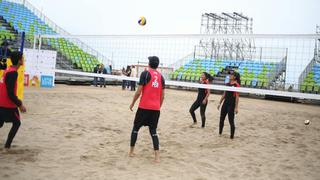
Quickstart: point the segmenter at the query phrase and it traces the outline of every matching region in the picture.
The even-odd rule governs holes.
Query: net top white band
[[[42,38],[138,38],[144,38],[142,37],[149,38],[187,38],[185,37],[192,38],[231,38],[235,39],[240,38],[253,38],[260,39],[258,38],[275,39],[289,38],[298,39],[320,39],[320,34],[140,34],[132,35],[134,34],[130,34],[126,35],[35,35]]]
[[[242,93],[256,94],[265,95],[270,95],[288,97],[303,99],[309,99],[320,100],[320,95],[316,94],[312,94],[295,92],[280,91],[274,90],[259,89],[238,87],[231,87],[219,85],[207,85],[196,83],[185,82],[177,81],[166,81],[166,85],[177,86],[193,88],[202,88],[215,90],[228,91],[234,91]],[[139,79],[134,77],[120,76],[113,75],[99,74],[94,73],[78,72],[65,70],[57,69],[52,70],[57,73],[61,73],[66,74],[83,76],[94,77],[99,77],[117,80],[122,81],[120,80],[138,81]]]

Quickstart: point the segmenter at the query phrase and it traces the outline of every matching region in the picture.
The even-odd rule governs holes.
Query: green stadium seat
[[[246,79],[242,79],[241,82],[241,86],[245,87],[246,85]]]
[[[264,79],[263,78],[262,83],[263,81],[262,88],[267,89],[269,85],[269,80],[268,79]]]
[[[305,91],[309,92],[312,92],[313,90],[314,83],[307,83],[307,90]]]
[[[314,87],[313,92],[317,94],[319,93],[319,85],[314,85]]]
[[[261,88],[262,86],[263,88],[263,80],[261,79],[259,79],[257,83],[257,87]]]
[[[300,87],[300,91],[302,92],[306,92],[306,88],[307,86],[306,82],[305,82],[301,84]]]
[[[251,79],[247,79],[246,82],[245,86],[250,87],[251,85]]]

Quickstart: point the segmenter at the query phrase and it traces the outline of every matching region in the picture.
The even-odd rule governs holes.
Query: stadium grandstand
[[[319,48],[320,43],[320,39],[318,39],[315,44],[315,50],[314,55],[315,53],[314,59],[310,62],[301,75],[299,80],[300,86],[300,90],[301,92],[314,93],[318,94],[320,89],[320,46]],[[320,26],[316,26],[316,33],[319,34],[320,34]]]
[[[50,35],[68,35],[68,33],[56,25],[27,1],[23,1],[23,4],[9,1],[1,0],[0,3],[0,42],[6,39],[10,41],[14,48],[18,49],[22,31],[26,33],[25,47],[30,48],[35,46],[39,43],[41,43],[41,49],[48,50],[54,50],[58,52],[57,61],[57,68],[75,70],[87,72],[92,72],[94,67],[101,62],[106,62],[106,58],[100,53],[77,39],[73,40],[68,40],[64,38],[50,38],[42,39],[42,42],[34,42],[34,36],[43,34]]]
[[[246,87],[263,88],[267,89],[273,81],[277,81],[276,80],[277,75],[281,74],[281,70],[283,67],[280,63],[265,62],[253,61],[231,60],[223,60],[201,59],[196,59],[186,64],[178,69],[171,75],[171,79],[174,80],[189,81],[194,82],[198,80],[202,72],[208,72],[214,76],[215,84],[224,84],[226,73],[229,69],[233,69],[239,72],[242,78],[241,83],[242,86]]]

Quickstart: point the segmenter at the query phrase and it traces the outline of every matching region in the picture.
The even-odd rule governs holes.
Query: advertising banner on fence
[[[54,86],[55,74],[53,70],[55,69],[57,53],[56,51],[45,50],[31,49],[24,49],[25,59],[26,63],[25,72],[25,80],[24,82],[25,86],[40,87],[45,87],[49,88]]]

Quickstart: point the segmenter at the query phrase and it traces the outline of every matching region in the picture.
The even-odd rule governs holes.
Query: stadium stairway
[[[18,32],[11,27],[3,17],[3,16],[0,15],[0,23],[1,27],[2,27],[7,31],[13,34],[17,34]]]
[[[12,50],[19,50],[21,45],[21,34],[17,34],[19,33],[12,27],[10,25],[1,15],[0,17],[0,44],[2,44],[2,42],[6,40],[9,44],[9,48]],[[27,41],[25,41],[25,47],[31,47],[31,43]]]

